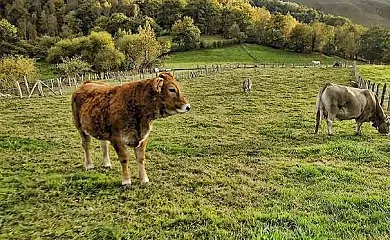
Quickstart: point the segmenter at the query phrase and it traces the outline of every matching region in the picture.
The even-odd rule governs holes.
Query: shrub
[[[12,57],[7,57],[0,59],[0,88],[4,89],[5,88],[15,88],[15,81],[22,81],[25,76],[28,80],[32,80],[37,78],[38,74],[34,59],[22,56],[10,56]]]

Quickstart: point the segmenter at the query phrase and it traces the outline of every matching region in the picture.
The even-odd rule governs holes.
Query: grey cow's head
[[[376,128],[380,134],[381,133],[383,135],[388,135],[389,133],[389,119],[387,115],[384,120],[377,119],[373,122],[372,126]]]

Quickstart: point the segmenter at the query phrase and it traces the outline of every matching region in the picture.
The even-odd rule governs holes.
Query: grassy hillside
[[[335,136],[328,138],[324,121],[319,135],[314,135],[314,110],[317,91],[327,81],[345,84],[351,79],[351,69],[299,68],[266,68],[229,71],[208,77],[181,81],[182,88],[192,105],[192,111],[188,114],[156,121],[147,150],[147,168],[151,184],[141,185],[136,178],[136,164],[131,162],[133,185],[127,188],[120,187],[120,165],[112,150],[113,170],[103,169],[99,144],[94,142],[93,153],[96,169],[88,172],[82,169],[83,156],[79,138],[71,119],[70,96],[7,100],[0,101],[0,168],[2,173],[0,179],[0,239],[170,239],[365,239],[386,239],[390,233],[390,207],[389,138],[380,136],[369,124],[363,124],[363,136],[354,136],[354,121],[335,122]],[[252,93],[246,95],[241,92],[241,83],[244,78],[251,78],[254,84]]]
[[[315,8],[322,11],[336,15],[344,16],[349,18],[355,22],[364,25],[369,26],[376,25],[385,26],[390,29],[390,1],[386,0],[345,0],[341,1],[327,0],[291,0],[294,2]]]
[[[200,65],[209,65],[219,63],[234,63],[238,62],[243,63],[303,63],[311,63],[312,60],[319,60],[324,63],[332,64],[340,59],[336,57],[330,57],[320,54],[300,54],[295,52],[291,52],[253,44],[244,44],[224,48],[208,49],[185,52],[179,52],[171,54],[169,59],[165,62],[165,66],[170,68],[175,67],[188,67]]]

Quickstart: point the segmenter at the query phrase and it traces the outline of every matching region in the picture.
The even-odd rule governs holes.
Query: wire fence
[[[328,64],[292,63],[274,63],[252,64],[242,64],[238,63],[228,64],[218,64],[199,66],[191,68],[181,68],[163,69],[159,70],[155,69],[148,69],[141,71],[117,71],[101,73],[88,73],[74,77],[61,78],[57,78],[46,80],[42,80],[28,81],[25,77],[23,80],[15,82],[15,88],[0,89],[0,99],[9,98],[22,98],[41,97],[53,95],[62,95],[66,93],[73,92],[81,84],[86,80],[103,81],[109,81],[118,84],[122,84],[128,82],[141,80],[155,77],[158,75],[158,71],[164,71],[171,72],[178,81],[200,77],[209,76],[219,72],[242,68],[242,69],[251,68],[303,68],[318,67],[322,68],[337,67],[352,67],[345,62],[343,63],[338,62],[337,66]]]

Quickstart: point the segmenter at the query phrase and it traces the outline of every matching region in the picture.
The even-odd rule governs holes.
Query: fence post
[[[380,83],[378,83],[376,88],[376,92],[375,94],[379,99],[379,91]]]
[[[29,95],[30,91],[30,90],[28,82],[26,76],[24,76],[24,80],[26,87],[26,88],[28,92]]]
[[[16,83],[16,86],[18,90],[20,98],[24,98],[23,97],[22,91],[20,85],[18,81],[14,82]]]
[[[41,96],[44,96],[43,87],[42,88],[42,83],[39,79],[38,84],[38,89],[40,93]]]
[[[381,103],[379,104],[383,107],[384,102],[385,98],[385,96],[387,88],[387,84],[385,83],[382,90]]]
[[[63,94],[62,89],[62,87],[61,78],[57,78],[58,85],[60,94],[61,96]]]

